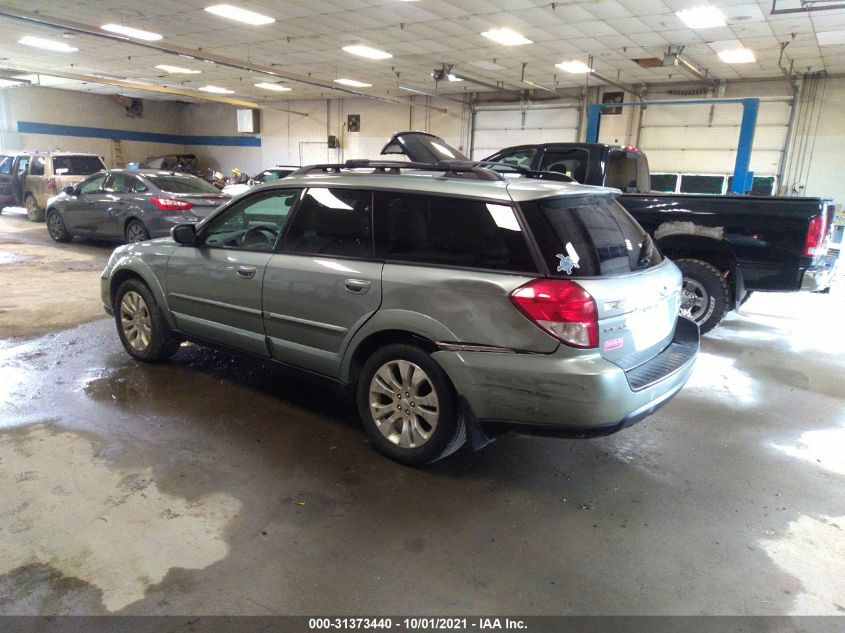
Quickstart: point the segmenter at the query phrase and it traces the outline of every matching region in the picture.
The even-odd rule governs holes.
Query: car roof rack
[[[442,171],[445,177],[497,181],[506,180],[503,172],[511,172],[527,178],[538,179],[546,179],[565,182],[576,182],[571,177],[554,172],[537,171],[518,165],[488,161],[444,161],[433,163],[360,159],[354,159],[341,163],[319,164],[302,167],[292,173],[289,177],[309,175],[317,173],[332,173],[339,174],[342,170],[359,169],[373,169],[373,174],[400,174],[403,170],[428,171]]]
[[[428,163],[401,161],[391,161],[360,159],[348,160],[344,163],[322,164],[304,166],[292,173],[289,177],[308,175],[316,173],[334,173],[339,174],[342,170],[359,169],[373,169],[375,174],[400,174],[403,170],[424,171],[442,171],[446,177],[459,178],[471,178],[480,180],[497,181],[504,180],[504,176],[497,172],[481,166],[477,163],[468,161],[453,161],[433,163]]]

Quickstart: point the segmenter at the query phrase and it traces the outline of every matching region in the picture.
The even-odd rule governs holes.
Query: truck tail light
[[[826,216],[823,214],[811,218],[805,241],[804,250],[804,256],[809,257],[816,257],[824,240],[826,225]]]
[[[193,208],[193,204],[189,202],[175,199],[174,198],[152,197],[149,199],[156,207],[159,211],[180,213],[189,210]]]
[[[55,178],[51,177],[46,180],[46,186],[49,192],[56,193],[56,183]]]
[[[562,342],[570,346],[580,348],[596,348],[598,344],[598,320],[596,303],[592,296],[577,283],[567,280],[536,279],[514,290],[509,297],[514,306],[539,327]]]

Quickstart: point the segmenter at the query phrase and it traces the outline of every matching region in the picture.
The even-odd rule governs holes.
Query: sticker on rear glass
[[[568,275],[572,274],[573,269],[579,268],[579,264],[580,258],[573,246],[571,242],[567,242],[565,249],[567,254],[556,254],[556,256],[559,260],[557,267],[557,272],[564,272]]]

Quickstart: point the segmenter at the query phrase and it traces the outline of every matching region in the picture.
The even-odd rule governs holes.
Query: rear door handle
[[[238,277],[244,279],[251,279],[255,277],[256,272],[257,268],[250,266],[239,266],[236,270]]]
[[[372,285],[372,282],[368,280],[358,279],[346,279],[344,282],[345,287],[348,292],[356,294],[366,294]]]

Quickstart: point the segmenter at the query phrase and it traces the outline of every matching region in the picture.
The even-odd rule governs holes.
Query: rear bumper
[[[530,434],[572,437],[590,437],[610,434],[632,425],[651,414],[681,390],[692,372],[699,345],[698,327],[693,323],[680,317],[674,340],[661,354],[639,367],[626,372],[595,353],[573,356],[568,348],[550,355],[534,354],[498,354],[482,352],[435,352],[433,356],[449,375],[460,395],[464,397],[486,433],[497,434],[508,431]]]
[[[832,258],[825,258],[820,264],[804,271],[802,278],[800,291],[819,292],[828,289],[832,282],[837,261]]]

